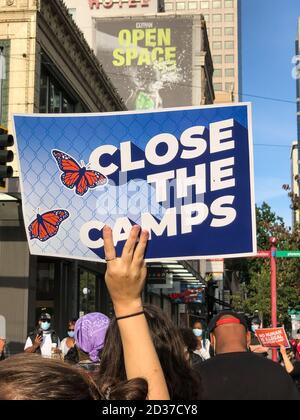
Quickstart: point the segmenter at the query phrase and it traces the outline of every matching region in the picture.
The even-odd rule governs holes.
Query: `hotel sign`
[[[108,9],[117,8],[122,9],[126,7],[132,9],[136,8],[140,8],[140,7],[145,9],[149,8],[153,0],[88,0],[88,3],[91,10],[95,10],[94,9],[98,10],[103,9],[101,8]]]

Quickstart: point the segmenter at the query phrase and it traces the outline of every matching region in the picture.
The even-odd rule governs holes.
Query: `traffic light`
[[[14,139],[12,135],[8,134],[7,130],[0,128],[0,182],[7,178],[11,178],[13,175],[13,168],[9,165],[6,164],[13,162],[14,158],[14,154],[11,150],[7,150],[6,151],[7,147],[12,147],[14,144]]]

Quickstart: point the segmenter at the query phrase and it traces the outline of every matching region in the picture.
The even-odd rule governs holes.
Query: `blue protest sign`
[[[216,106],[143,112],[61,115],[15,115],[14,120],[19,159],[24,219],[30,250],[33,255],[54,256],[98,261],[104,258],[102,231],[105,224],[111,225],[117,249],[122,248],[132,225],[137,224],[150,231],[150,239],[146,257],[149,262],[164,259],[191,259],[256,255],[256,233],[253,176],[253,163],[251,113],[251,104],[235,104],[226,106]]]

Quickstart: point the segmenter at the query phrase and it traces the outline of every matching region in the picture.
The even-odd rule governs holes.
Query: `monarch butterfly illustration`
[[[53,237],[57,234],[61,223],[69,217],[69,212],[64,210],[53,210],[42,214],[38,214],[35,220],[29,225],[29,229],[30,239],[37,239],[44,242]]]
[[[61,180],[64,186],[70,189],[76,188],[76,194],[80,196],[84,195],[91,189],[95,188],[99,186],[103,186],[108,183],[107,177],[96,171],[87,169],[87,167],[83,164],[81,167],[77,161],[67,154],[61,151],[57,150],[53,150],[52,153],[60,169],[63,173],[61,176]]]

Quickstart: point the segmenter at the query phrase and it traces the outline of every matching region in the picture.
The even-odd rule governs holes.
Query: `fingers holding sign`
[[[116,252],[113,241],[113,234],[111,228],[105,226],[103,232],[105,255],[107,263],[107,268],[105,280],[115,308],[116,316],[122,316],[123,312],[128,313],[128,308],[137,309],[142,308],[141,295],[145,283],[147,272],[146,266],[144,262],[144,256],[149,237],[149,233],[141,230],[140,226],[134,226],[131,231],[130,235],[123,249],[122,256],[119,258],[116,257]]]

